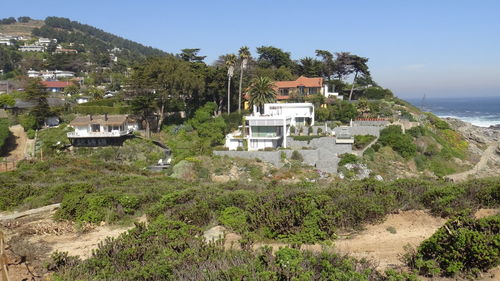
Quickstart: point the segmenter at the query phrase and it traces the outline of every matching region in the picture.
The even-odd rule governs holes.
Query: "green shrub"
[[[36,117],[28,114],[22,114],[24,115],[20,115],[18,119],[20,124],[24,129],[26,131],[30,129],[36,129],[37,127],[37,121]]]
[[[380,135],[379,140],[380,144],[392,147],[394,151],[398,152],[401,156],[408,159],[409,158],[415,156],[416,152],[416,146],[413,142],[413,138],[407,134],[403,134],[400,126],[396,125],[390,125],[380,131]]]
[[[354,154],[349,153],[345,153],[345,154],[340,155],[340,160],[338,164],[339,167],[343,166],[350,163],[355,163],[359,162],[360,159]]]
[[[487,218],[476,220],[469,217],[459,216],[449,221],[428,239],[423,242],[418,248],[414,257],[409,260],[409,265],[418,270],[421,274],[430,276],[439,275],[452,277],[460,274],[464,274],[477,276],[481,272],[500,265],[500,235],[500,214]]]
[[[9,125],[9,120],[7,119],[0,119],[0,152],[3,152],[4,146],[10,134]]]
[[[376,137],[372,135],[358,135],[354,136],[354,147],[357,149],[362,149],[365,147],[374,140],[375,140]]]
[[[293,126],[291,126],[290,129],[290,134],[293,135],[295,134],[296,130],[297,129]]]
[[[318,128],[316,133],[318,134],[316,135],[322,135],[323,133],[323,129],[322,128]]]
[[[291,159],[294,160],[302,162],[303,160],[303,156],[296,150],[295,150],[292,152]]]
[[[247,223],[247,216],[245,211],[237,207],[231,206],[233,207],[228,207],[222,211],[218,219],[222,224],[230,229],[239,233],[244,233],[247,229],[248,228]]]
[[[313,136],[293,136],[293,140],[300,141],[306,141],[310,142],[311,140],[316,138],[320,138],[322,136],[315,135],[311,135]]]
[[[30,128],[31,129],[28,129],[27,133],[27,137],[30,139],[34,139],[36,134],[36,131]]]

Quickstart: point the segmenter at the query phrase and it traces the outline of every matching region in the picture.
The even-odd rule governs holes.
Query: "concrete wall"
[[[347,127],[348,132],[353,136],[358,135],[372,135],[378,137],[380,134],[380,130],[381,130],[385,127],[377,126],[356,126],[352,127]],[[332,130],[335,131],[336,135],[340,133],[341,131],[340,127],[337,127]]]

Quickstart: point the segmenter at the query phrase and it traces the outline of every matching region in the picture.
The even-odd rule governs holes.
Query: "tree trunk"
[[[239,89],[238,106],[238,113],[242,112],[241,111],[241,107],[242,91],[242,86],[243,72],[243,68],[241,65],[240,69],[241,67],[240,74]]]
[[[227,88],[228,96],[227,112],[229,115],[230,111],[230,89],[231,83],[231,79],[229,76],[228,81],[228,90]]]
[[[148,139],[151,138],[150,119],[149,121],[147,116],[145,119],[146,127],[146,136]]]
[[[358,73],[356,70],[354,78],[350,92],[349,99],[350,102],[351,100],[354,88],[354,86]]]
[[[157,132],[160,132],[161,130],[161,126],[164,120],[164,107],[165,107],[163,103],[161,106],[161,111],[160,109],[159,116]]]

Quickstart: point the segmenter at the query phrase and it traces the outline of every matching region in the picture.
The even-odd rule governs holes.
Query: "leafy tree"
[[[261,114],[263,112],[263,108],[265,103],[271,103],[275,101],[276,97],[276,93],[273,87],[274,84],[272,80],[267,77],[257,77],[252,80],[249,91],[250,97],[250,107],[255,105],[258,109]]]
[[[225,134],[226,124],[224,120],[221,116],[215,117],[213,115],[217,107],[215,103],[209,102],[202,107],[196,110],[194,117],[188,121],[188,124],[192,126],[197,132],[200,138],[204,140],[211,146],[219,144],[224,140]]]
[[[239,49],[239,59],[241,60],[240,67],[240,77],[239,86],[238,105],[238,112],[241,112],[241,103],[242,91],[243,75],[244,69],[248,68],[247,67],[248,62],[249,58],[250,60],[251,54],[248,47],[244,46]]]
[[[234,67],[237,57],[236,59],[236,55],[232,54],[230,54],[225,57],[225,65],[226,65],[228,69],[227,74],[228,78],[227,95],[227,112],[229,115],[230,111],[230,100],[231,84],[231,80],[234,74]]]
[[[179,54],[179,57],[183,60],[189,62],[197,62],[201,63],[207,57],[205,56],[199,56],[198,54],[201,49],[199,48],[187,48],[181,50],[181,54]]]
[[[292,67],[293,63],[290,57],[290,52],[285,52],[281,49],[271,46],[262,46],[257,48],[257,52],[259,56],[257,61],[259,66],[265,68],[271,68],[269,67],[279,68],[283,66],[288,67]]]
[[[195,72],[189,63],[172,56],[166,56],[158,58],[149,58],[145,63],[135,66],[129,80],[133,91],[132,95],[136,97],[142,95],[152,95],[153,99],[147,99],[154,102],[155,111],[158,117],[158,131],[160,130],[165,118],[167,112],[178,111],[184,108],[187,101],[195,91],[203,91],[204,87],[204,82],[199,73]]]
[[[334,72],[337,78],[337,79],[342,80],[346,76],[352,73],[353,72],[352,63],[352,55],[348,52],[338,52],[337,54],[336,52],[336,57],[334,65]]]
[[[319,61],[310,57],[301,58],[297,66],[297,71],[299,75],[303,75],[309,77],[319,77],[323,75],[322,63]]]
[[[14,97],[12,95],[8,94],[3,94],[1,95],[0,96],[0,108],[3,108],[9,106],[9,107],[14,106],[16,102]]]
[[[104,96],[104,90],[100,88],[94,87],[90,87],[87,91],[88,93],[93,99],[98,100],[102,99]]]
[[[14,17],[10,17],[8,18],[0,19],[0,24],[6,24],[4,25],[12,24],[17,22],[15,18]]]
[[[329,120],[329,117],[330,113],[328,108],[327,108],[320,107],[315,109],[315,119],[320,122],[323,122]]]
[[[66,95],[73,96],[79,94],[80,90],[77,84],[72,84],[70,85],[64,89],[64,94]]]
[[[354,72],[355,73],[354,78],[350,92],[349,96],[349,100],[351,100],[354,89],[354,85],[358,76],[359,72],[360,73],[365,76],[369,76],[370,74],[368,67],[366,63],[368,62],[368,58],[360,57],[356,55],[351,55],[351,66]]]
[[[22,17],[18,17],[17,21],[20,23],[28,23],[31,19],[30,17],[26,16],[20,16]]]
[[[145,94],[146,95],[139,95],[134,98],[131,102],[132,111],[136,114],[140,116],[143,121],[144,119],[146,126],[145,131],[148,138],[151,136],[151,119],[155,111],[154,104],[154,96]]]
[[[40,79],[29,79],[27,85],[25,89],[25,100],[32,102],[36,105],[31,109],[30,114],[36,118],[37,128],[44,124],[45,118],[49,117],[50,113],[50,109],[47,98],[49,94],[40,82]]]
[[[333,59],[334,55],[330,52],[325,50],[316,50],[316,56],[321,57],[322,59],[322,76],[327,79],[330,80],[334,73],[335,69],[335,63]]]

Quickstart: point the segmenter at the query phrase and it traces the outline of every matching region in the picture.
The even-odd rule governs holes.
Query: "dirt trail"
[[[19,161],[24,159],[26,154],[26,149],[27,135],[24,129],[21,125],[14,125],[16,126],[11,126],[9,129],[12,133],[15,139],[15,144],[12,144],[13,148],[13,150],[9,151],[7,155],[6,159],[12,161]]]
[[[495,143],[491,143],[483,153],[479,162],[471,169],[460,173],[449,175],[446,178],[450,179],[455,182],[467,180],[468,177],[476,174],[487,167],[488,161],[491,157],[500,157],[496,154],[496,150],[500,142],[493,142]]]

